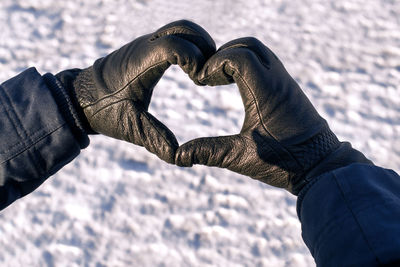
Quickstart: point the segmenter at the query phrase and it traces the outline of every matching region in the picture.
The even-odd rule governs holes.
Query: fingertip
[[[177,148],[175,155],[175,163],[177,166],[184,167],[193,167],[192,154],[191,152],[190,154],[187,148],[187,144],[184,144]]]
[[[207,85],[206,78],[208,75],[209,69],[208,62],[206,62],[202,69],[197,73],[197,80],[200,86],[201,85]]]
[[[207,61],[205,65],[198,75],[198,79],[201,84],[212,86],[225,85],[230,84],[234,82],[233,73],[230,66],[231,64],[229,56],[222,54],[217,54]]]
[[[197,164],[211,166],[221,166],[223,157],[226,155],[227,150],[229,150],[229,144],[227,147],[227,141],[226,137],[202,137],[190,141],[180,146],[177,150],[175,159],[178,166],[191,166]]]
[[[146,149],[158,156],[161,159],[166,162],[170,164],[175,164],[175,159],[176,151],[179,146],[177,141],[174,135],[172,134],[171,134],[167,136],[158,136],[149,141],[153,144],[147,144]]]
[[[144,112],[142,119],[141,134],[143,139],[143,146],[149,151],[168,163],[173,164],[175,163],[175,157],[176,151],[179,145],[175,136],[172,131],[168,128],[162,123],[148,112]],[[147,138],[143,138],[144,136]]]
[[[166,25],[155,32],[151,37],[151,41],[156,41],[161,50],[168,58],[169,63],[174,64],[178,64],[189,76],[197,85],[205,85],[205,83],[200,82],[198,78],[198,73],[206,62],[206,60],[214,54],[216,50],[215,43],[209,34],[205,30],[195,23],[185,20],[180,20]]]
[[[167,146],[165,150],[159,154],[160,159],[161,159],[170,164],[175,164],[175,162],[176,148],[174,147]]]
[[[181,166],[190,167],[196,164],[199,164],[198,160],[197,162],[197,158],[199,151],[199,146],[201,145],[198,141],[198,139],[194,139],[185,143],[178,147],[177,151],[176,152],[176,158]]]
[[[162,57],[167,60],[169,64],[177,65],[197,84],[199,85],[197,75],[203,66],[206,61],[203,54],[196,45],[186,40],[180,38],[173,35],[169,35],[164,37],[160,39],[158,45],[160,49],[159,53],[163,55]]]
[[[164,130],[166,130],[166,134],[163,136],[161,136],[162,142],[161,140],[161,144],[157,153],[158,153],[160,158],[168,163],[173,164],[175,164],[175,158],[176,152],[179,146],[179,145],[175,136],[170,130],[163,125]]]
[[[199,81],[198,77],[198,73],[199,73],[206,62],[206,60],[204,56],[197,48],[198,47],[194,47],[193,50],[197,52],[190,56],[192,56],[191,61],[188,67],[188,72],[189,76],[193,81],[196,85],[204,85]]]

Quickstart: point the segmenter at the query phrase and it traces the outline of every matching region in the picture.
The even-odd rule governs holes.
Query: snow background
[[[139,147],[100,136],[91,137],[91,145],[74,161],[52,177],[34,193],[18,201],[0,213],[0,266],[283,266],[313,266],[314,262],[301,238],[301,231],[295,209],[296,199],[288,193],[221,169],[201,167],[184,168],[168,165]],[[209,32],[219,46],[232,39],[247,36],[256,36],[277,54],[340,139],[349,141],[377,164],[400,171],[400,2],[396,0],[304,0],[300,1],[256,0],[221,1],[205,0],[184,1],[140,0],[69,0],[63,1],[41,0],[0,0],[0,81],[4,81],[31,66],[35,66],[42,74],[76,67],[83,68],[138,36],[151,32],[171,21],[186,18],[200,24]],[[196,87],[178,67],[171,67],[156,87],[150,111],[174,131],[180,143],[202,136],[233,134],[239,131],[244,117],[240,97],[235,85],[214,88]]]

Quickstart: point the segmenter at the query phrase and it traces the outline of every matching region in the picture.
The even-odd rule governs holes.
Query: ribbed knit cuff
[[[80,145],[81,149],[86,148],[89,144],[89,140],[85,125],[87,124],[85,118],[80,118],[83,116],[82,112],[78,112],[72,101],[70,96],[66,89],[56,77],[50,73],[46,73],[43,78],[50,90],[62,114],[74,135]]]

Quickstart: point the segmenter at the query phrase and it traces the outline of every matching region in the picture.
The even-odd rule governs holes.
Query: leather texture
[[[200,85],[197,79],[197,73],[209,57],[215,53],[215,43],[208,33],[198,25],[189,21],[181,20],[169,24],[150,34],[140,37],[107,56],[99,59],[89,68],[82,70],[72,69],[60,73],[55,76],[67,87],[71,88],[71,94],[83,111],[88,123],[87,133],[99,133],[136,144],[144,147],[168,163],[174,163],[175,152],[178,146],[175,136],[168,128],[152,115],[148,111],[153,89],[168,67],[172,64],[177,64],[184,70],[195,83]]]
[[[239,134],[230,136],[201,138],[190,141],[180,147],[176,154],[176,163],[180,166],[191,166],[195,164],[223,167],[238,173],[246,175],[276,187],[284,188],[296,195],[312,177],[307,176],[319,163],[342,145],[329,128],[327,122],[320,116],[293,78],[288,74],[283,65],[273,52],[255,38],[242,38],[230,42],[221,47],[214,56],[210,58],[199,73],[199,82],[210,86],[223,85],[235,82],[239,88],[244,105],[245,115],[244,123]],[[353,157],[346,157],[342,155],[343,160],[336,158],[335,168],[360,160]],[[343,151],[344,155],[353,149],[347,146],[348,150]],[[361,162],[370,162],[361,155]],[[319,168],[325,171],[330,168]],[[315,175],[320,174],[316,170]],[[356,152],[357,156],[362,153]]]

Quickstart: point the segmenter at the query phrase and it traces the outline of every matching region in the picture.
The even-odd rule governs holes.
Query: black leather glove
[[[178,64],[190,77],[195,83],[199,84],[196,75],[208,58],[215,53],[215,43],[206,31],[199,26],[191,22],[183,20],[171,23],[150,34],[140,37],[107,56],[96,61],[93,66],[83,70],[77,69],[67,70],[55,75],[66,89],[75,105],[81,112],[81,120],[86,121],[85,132],[90,133],[101,133],[108,136],[123,140],[142,146],[162,159],[170,163],[174,163],[175,152],[178,146],[175,136],[168,128],[149,113],[148,109],[153,90],[155,86],[167,68],[172,64]]]
[[[209,85],[222,85],[235,82],[239,88],[245,110],[245,119],[240,133],[232,136],[201,138],[190,141],[177,149],[176,156],[176,164],[183,166],[190,166],[197,164],[227,168],[232,171],[252,177],[273,186],[284,188],[296,195],[312,178],[324,172],[356,162],[371,163],[361,153],[355,150],[347,143],[340,143],[336,137],[329,128],[325,120],[321,118],[308,99],[291,76],[287,72],[282,64],[274,54],[258,40],[253,38],[242,38],[230,42],[221,47],[214,56],[207,61],[199,75],[199,82]]]

